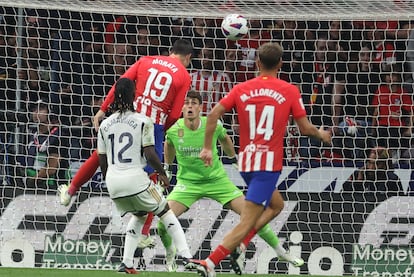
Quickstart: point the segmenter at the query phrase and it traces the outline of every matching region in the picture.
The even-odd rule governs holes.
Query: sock
[[[231,253],[230,250],[226,249],[224,246],[220,245],[219,245],[209,256],[207,260],[206,260],[209,266],[209,267],[213,268],[217,265],[227,256]],[[215,265],[213,266],[210,265],[208,260],[209,260]]]
[[[182,257],[187,258],[192,258],[182,227],[179,222],[177,218],[172,211],[173,210],[168,210],[168,212],[163,215],[160,219],[166,228],[166,232],[172,237],[173,242],[177,249],[177,251]]]
[[[281,256],[285,255],[287,251],[280,245],[278,236],[276,235],[270,227],[269,224],[266,224],[265,226],[261,228],[258,232],[258,234],[261,238],[267,242],[267,244],[273,248],[277,254],[278,257]]]
[[[147,236],[149,235],[154,215],[152,212],[148,212],[147,218],[144,224],[142,231],[141,230],[142,235]],[[151,173],[153,174],[149,174],[149,178],[155,183],[157,183],[157,174],[155,173]]]
[[[244,239],[243,239],[242,243],[247,247],[252,238],[254,237],[257,232],[258,231],[254,228],[253,227]]]
[[[151,212],[150,211],[147,215],[147,217],[141,232],[142,235],[147,236],[149,235],[151,226],[153,220],[154,214]]]
[[[282,247],[283,246],[279,244],[275,247],[274,248],[274,249],[278,257],[283,257],[287,252],[287,250]]]
[[[269,224],[267,224],[261,228],[257,233],[265,242],[274,249],[279,245],[279,240],[277,236],[270,227]]]
[[[96,171],[99,166],[99,160],[98,155],[96,149],[89,158],[84,162],[76,173],[74,177],[71,181],[71,183],[69,187],[68,192],[70,195],[74,195],[80,188],[85,183],[92,178]]]
[[[172,243],[172,239],[170,235],[168,234],[164,224],[160,221],[158,221],[158,234],[165,248],[168,249],[171,247]]]
[[[123,260],[122,261],[126,266],[127,267],[133,267],[133,264],[134,254],[137,247],[137,243],[140,237],[141,236],[140,231],[142,228],[144,221],[144,219],[140,217],[134,216],[132,216],[128,223],[126,231],[124,246]]]

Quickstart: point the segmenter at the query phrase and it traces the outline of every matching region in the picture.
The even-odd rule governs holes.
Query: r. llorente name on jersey
[[[154,59],[152,63],[153,64],[158,64],[168,68],[174,73],[178,71],[178,68],[173,64],[169,62],[159,59]]]
[[[286,101],[286,98],[278,92],[272,89],[266,88],[262,88],[258,89],[255,89],[250,91],[248,96],[247,94],[242,94],[240,97],[243,102],[244,102],[254,97],[267,96],[272,98],[280,104],[281,104]]]
[[[199,157],[200,151],[201,153],[202,148],[198,147],[186,146],[188,147],[184,146],[178,145],[178,151],[182,153],[182,156],[189,157]]]
[[[110,127],[114,124],[124,124],[128,125],[134,129],[136,129],[138,125],[138,124],[136,121],[129,118],[121,117],[115,117],[117,118],[113,118],[104,128],[104,131],[107,132]]]

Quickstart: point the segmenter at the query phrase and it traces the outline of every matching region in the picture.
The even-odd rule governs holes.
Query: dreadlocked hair
[[[114,102],[112,106],[113,110],[116,111],[123,113],[127,111],[134,111],[134,106],[133,104],[135,96],[135,83],[131,80],[127,78],[121,78],[116,82],[115,86],[115,90],[114,94],[115,98]]]

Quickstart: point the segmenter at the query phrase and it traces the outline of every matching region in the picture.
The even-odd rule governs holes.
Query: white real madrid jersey
[[[106,178],[107,187],[111,198],[117,198],[135,194],[144,190],[150,182],[147,174],[143,169],[146,165],[146,161],[143,155],[143,147],[154,145],[154,126],[150,118],[132,111],[128,111],[123,113],[116,112],[102,122],[99,128],[98,137],[98,154],[107,154],[108,168]]]

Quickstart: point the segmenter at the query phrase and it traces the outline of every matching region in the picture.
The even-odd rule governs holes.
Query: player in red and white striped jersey
[[[278,43],[265,43],[257,50],[256,64],[259,70],[259,76],[235,86],[226,97],[216,105],[208,116],[204,146],[200,154],[206,166],[210,166],[212,162],[212,138],[218,119],[226,112],[235,107],[240,125],[240,147],[238,167],[248,187],[246,196],[239,223],[227,234],[222,242],[206,260],[194,260],[198,265],[197,269],[201,276],[215,276],[214,267],[223,259],[238,247],[242,248],[248,244],[258,230],[279,214],[283,207],[283,199],[276,186],[282,169],[283,149],[283,141],[289,116],[292,115],[302,135],[312,136],[326,143],[331,143],[331,133],[322,127],[318,130],[306,117],[306,113],[299,90],[295,86],[277,78],[278,72],[282,64],[282,49]]]
[[[136,90],[135,99],[136,111],[149,117],[153,120],[154,124],[156,143],[156,150],[161,159],[163,156],[163,149],[164,131],[174,124],[177,119],[181,116],[181,111],[186,94],[190,87],[190,77],[186,68],[190,62],[193,49],[192,45],[188,41],[182,40],[177,40],[172,48],[170,56],[146,56],[141,58],[124,73],[121,77],[130,79],[135,81]],[[70,196],[74,195],[84,183],[91,178],[99,166],[96,150],[91,156],[81,167],[72,181],[68,190]],[[114,85],[109,92],[101,108],[94,117],[94,125],[96,129],[99,127],[99,122],[104,116],[109,106],[114,100]],[[66,201],[63,205],[68,205],[70,201]]]

